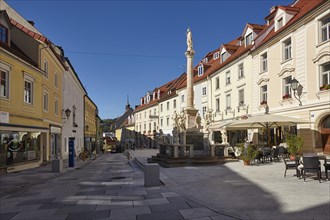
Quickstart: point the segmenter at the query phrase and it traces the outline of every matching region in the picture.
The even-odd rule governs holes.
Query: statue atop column
[[[186,33],[187,37],[187,51],[193,51],[193,46],[192,37],[192,33],[190,29],[191,28],[188,28]]]

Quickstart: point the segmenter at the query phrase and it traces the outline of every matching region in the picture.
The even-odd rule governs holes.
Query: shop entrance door
[[[322,142],[323,150],[325,154],[330,154],[330,116],[327,116],[323,121],[321,124],[321,128]]]

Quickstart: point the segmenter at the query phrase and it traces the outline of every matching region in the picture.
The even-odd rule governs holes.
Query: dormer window
[[[5,27],[1,25],[0,26],[0,41],[3,43],[8,44],[8,29]]]
[[[208,58],[206,58],[208,57],[204,58],[202,62],[204,63],[208,63]]]
[[[281,28],[282,26],[283,28],[283,19],[281,16],[281,18],[277,20],[277,30]]]
[[[253,37],[252,33],[251,32],[248,36],[247,34],[245,41],[246,39],[246,46],[250,45],[252,43]]]
[[[160,90],[158,90],[157,94],[157,98],[160,99]]]
[[[200,64],[198,67],[198,76],[202,76],[204,73],[204,68],[203,64]]]
[[[213,58],[214,60],[218,59],[220,55],[219,52],[217,52],[213,54]]]
[[[224,62],[229,56],[227,52],[223,52],[225,53],[222,53],[221,58],[221,62]]]

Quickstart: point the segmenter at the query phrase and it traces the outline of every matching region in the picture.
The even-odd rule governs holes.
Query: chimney
[[[276,10],[276,6],[272,6],[270,9],[270,14]]]
[[[27,22],[30,23],[34,28],[35,24],[34,21],[30,20]]]

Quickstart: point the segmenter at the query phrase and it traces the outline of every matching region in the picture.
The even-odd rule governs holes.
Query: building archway
[[[322,143],[323,151],[325,154],[330,154],[330,115],[327,115],[322,121],[321,119],[320,127],[320,131],[322,139]]]

